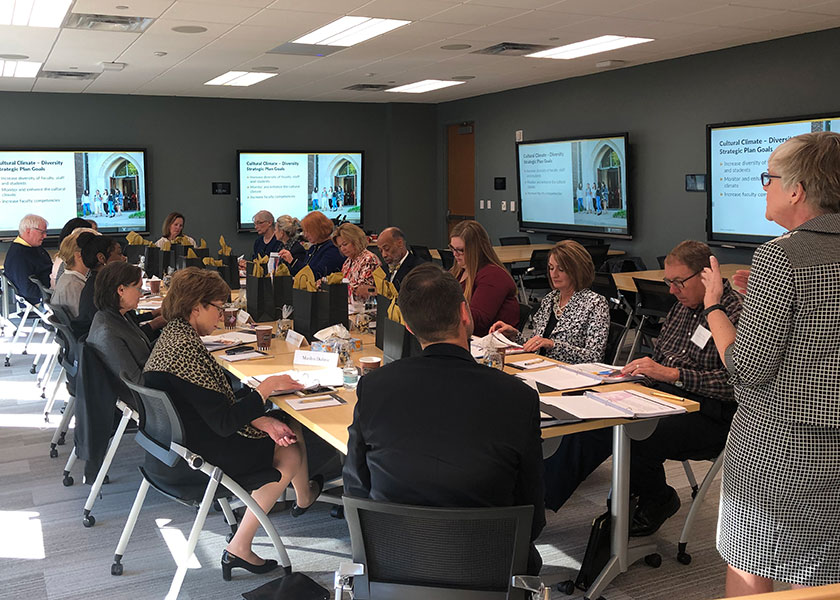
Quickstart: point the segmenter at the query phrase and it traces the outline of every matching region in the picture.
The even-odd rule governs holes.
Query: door
[[[448,201],[447,220],[447,235],[456,224],[463,220],[471,220],[475,218],[475,161],[474,124],[472,122],[447,126],[447,197]]]

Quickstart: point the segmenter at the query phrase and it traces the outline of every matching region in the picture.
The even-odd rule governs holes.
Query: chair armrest
[[[550,588],[547,588],[539,576],[534,576],[514,575],[511,582],[512,588],[527,590],[530,594],[531,600],[550,600]]]
[[[529,266],[525,271],[526,274],[528,274],[532,273],[535,269],[535,267],[533,266]]]

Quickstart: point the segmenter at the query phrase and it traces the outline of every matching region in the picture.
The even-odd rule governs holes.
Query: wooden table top
[[[618,289],[622,291],[636,292],[636,288],[632,278],[635,278],[660,281],[664,278],[664,270],[659,269],[655,270],[650,270],[631,272],[613,273],[612,275]],[[751,265],[739,264],[720,264],[721,275],[726,279],[730,279],[737,270],[749,269]]]
[[[532,250],[550,250],[555,244],[553,243],[542,243],[538,244],[501,246],[494,246],[493,248],[503,264],[510,264],[518,262],[529,262]],[[625,255],[625,251],[609,249],[608,253],[609,257]],[[433,258],[440,260],[440,256],[437,249],[430,249],[430,252]]]
[[[348,428],[352,422],[356,399],[355,391],[339,388],[337,394],[347,402],[343,405],[298,411],[290,407],[282,396],[271,398],[274,403],[320,437],[344,454],[347,454]],[[314,370],[316,367],[294,366],[293,362],[295,348],[284,341],[274,339],[269,353],[270,358],[240,361],[231,363],[217,359],[224,368],[240,379],[294,369],[299,370]],[[545,439],[632,422],[628,419],[602,419],[565,425],[543,428],[541,436]],[[362,356],[373,356],[382,357],[382,351],[375,347],[373,334],[365,334],[358,336],[362,339],[363,349],[351,354],[356,366]],[[634,383],[621,383],[599,386],[603,391],[626,389],[637,389],[641,391],[653,391]],[[673,402],[684,407],[691,413],[699,410],[699,404],[688,399]],[[527,355],[517,355],[516,360],[537,356]],[[507,366],[506,371],[512,374],[520,372]],[[224,351],[216,351],[216,356]]]

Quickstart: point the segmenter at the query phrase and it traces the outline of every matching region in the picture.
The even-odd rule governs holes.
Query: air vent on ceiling
[[[99,73],[95,73],[78,71],[41,71],[38,76],[40,78],[64,80],[72,80],[76,81],[89,80],[95,80],[99,75]]]
[[[544,45],[509,42],[503,42],[492,46],[471,52],[475,54],[481,54],[507,56],[522,56],[554,47]]]
[[[346,47],[340,46],[335,46],[308,44],[301,44],[289,42],[276,47],[266,52],[270,54],[279,54],[305,56],[322,57],[346,49]]]
[[[360,83],[344,88],[345,90],[358,91],[381,91],[389,89],[394,86],[386,84],[370,84]]]
[[[64,27],[86,30],[117,32],[140,33],[144,32],[155,20],[151,18],[126,16],[91,14],[71,13]]]

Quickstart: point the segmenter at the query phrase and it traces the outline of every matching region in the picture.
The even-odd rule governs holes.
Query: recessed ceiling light
[[[190,34],[194,34],[206,32],[208,29],[202,26],[194,26],[188,25],[186,26],[177,26],[172,28],[171,30],[179,33]]]
[[[269,78],[276,76],[276,73],[265,73],[241,71],[230,71],[205,83],[204,85],[246,86],[250,86]]]
[[[351,46],[411,23],[411,21],[391,19],[385,19],[355,16],[344,16],[333,22],[293,41],[293,43],[304,44],[339,46],[347,47]]]
[[[451,81],[429,79],[385,90],[387,92],[416,93],[423,93],[465,83],[462,81]]]
[[[459,75],[461,76],[456,76],[452,77],[453,80],[464,81],[471,80],[475,78],[475,76],[467,75]]]
[[[35,78],[43,64],[41,62],[37,62],[14,60],[0,60],[0,77],[29,78]]]
[[[538,52],[526,55],[529,57],[540,58],[563,59],[571,59],[603,52],[634,45],[650,42],[655,40],[648,38],[640,38],[609,35],[599,37]]]
[[[164,51],[158,51],[154,52],[154,55],[158,57],[163,57],[167,55],[168,53]]]
[[[450,51],[464,50],[468,49],[472,47],[470,44],[466,44],[460,43],[462,44],[450,44],[439,47],[444,50],[452,50]]]
[[[8,25],[38,27],[57,28],[61,26],[72,0],[0,0],[0,25]]]
[[[0,54],[0,59],[5,60],[27,60],[30,56],[19,54]]]

